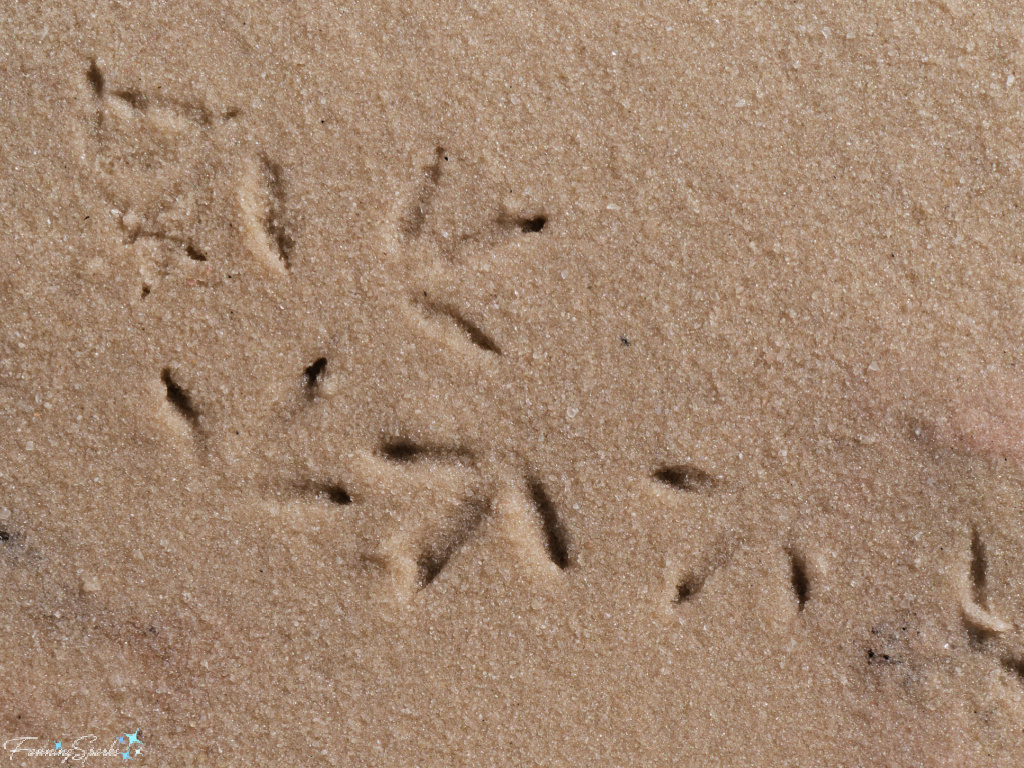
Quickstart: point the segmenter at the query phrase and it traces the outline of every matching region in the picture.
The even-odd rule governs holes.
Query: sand
[[[0,7],[0,591],[0,763],[57,765],[74,743],[122,749],[141,766],[1024,766],[1024,294],[1021,3],[641,2],[574,7],[559,3],[59,2],[33,0]],[[122,763],[114,751],[85,764]]]

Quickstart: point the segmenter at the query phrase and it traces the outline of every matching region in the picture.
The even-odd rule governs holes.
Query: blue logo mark
[[[142,741],[139,737],[139,728],[133,733],[125,733],[116,740],[123,745],[127,739],[127,745],[125,751],[120,753],[123,761],[130,760],[141,752],[142,746]],[[138,744],[135,749],[132,753],[132,746]]]

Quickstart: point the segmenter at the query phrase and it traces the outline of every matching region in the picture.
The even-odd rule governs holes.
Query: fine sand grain
[[[565,3],[74,0],[7,0],[0,10],[0,764],[55,766],[83,736],[151,766],[692,766],[697,767],[1024,766],[1024,6],[1019,2],[683,2]],[[122,764],[114,751],[85,765]]]

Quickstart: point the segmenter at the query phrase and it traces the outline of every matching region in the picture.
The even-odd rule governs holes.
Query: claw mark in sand
[[[962,615],[969,634],[976,640],[981,641],[991,636],[1004,633],[1012,629],[1012,625],[1001,619],[992,612],[989,604],[987,571],[988,567],[988,558],[986,544],[975,527],[971,532],[970,561],[969,567],[964,574],[965,583],[962,587]]]
[[[87,72],[86,77],[94,93],[97,98],[103,98],[105,91],[105,78],[98,66],[97,61],[93,59]]]
[[[523,234],[538,233],[544,229],[547,223],[547,217],[541,214],[524,216],[513,216],[503,212],[497,219],[495,224],[498,228],[507,230],[516,231]]]
[[[322,384],[326,374],[327,361],[326,357],[320,357],[311,364],[304,370],[303,377],[303,388],[308,399],[313,400]]]
[[[424,538],[419,555],[416,560],[416,588],[421,590],[433,583],[460,548],[466,544],[479,527],[489,510],[489,502],[473,499],[466,504],[458,516],[447,522],[445,526]]]
[[[1013,656],[1007,656],[1002,659],[1002,666],[1007,672],[1015,676],[1018,682],[1024,685],[1024,658]]]
[[[678,606],[692,601],[701,593],[707,580],[720,568],[724,566],[729,558],[729,549],[719,543],[714,553],[701,564],[696,567],[677,572],[672,566],[673,578],[671,582],[672,588],[672,603]]]
[[[187,391],[175,381],[169,368],[162,370],[161,379],[165,387],[167,400],[173,409],[190,427],[196,434],[201,433],[200,414]]]
[[[198,262],[206,262],[208,258],[205,252],[195,245],[192,239],[178,236],[167,232],[156,230],[151,230],[141,226],[130,226],[123,216],[121,223],[124,231],[126,244],[133,244],[142,239],[150,239],[167,242],[182,248],[185,254],[190,260]]]
[[[472,453],[468,450],[460,447],[442,446],[416,443],[406,438],[396,437],[383,439],[379,452],[381,456],[390,461],[401,463],[411,463],[430,460],[460,463],[467,463],[473,461]]]
[[[265,224],[270,239],[274,244],[278,258],[282,261],[286,269],[290,267],[290,260],[294,245],[292,238],[285,225],[285,186],[281,167],[263,156],[262,162],[269,192],[269,208]]]
[[[442,177],[443,167],[448,158],[443,147],[438,146],[430,163],[424,170],[424,178],[421,184],[416,200],[400,223],[400,230],[405,239],[415,239],[421,234],[429,214]]]
[[[533,477],[528,482],[531,500],[541,520],[545,537],[545,547],[552,562],[561,570],[567,570],[572,564],[567,533],[557,514],[555,507],[540,481]]]
[[[352,498],[349,492],[342,484],[334,482],[328,483],[314,483],[307,486],[307,489],[317,495],[325,497],[334,504],[341,506],[352,504]]]
[[[971,583],[974,602],[984,608],[988,608],[987,597],[987,559],[985,545],[976,528],[972,531],[971,552]]]
[[[487,223],[475,230],[463,233],[457,236],[454,242],[448,245],[446,250],[450,257],[455,256],[457,252],[466,247],[481,248],[494,248],[519,236],[541,233],[549,223],[546,215],[533,213],[523,214],[502,210]]]
[[[101,99],[116,100],[136,112],[144,113],[150,110],[163,110],[200,126],[209,127],[219,121],[224,122],[232,120],[240,114],[240,110],[233,108],[228,109],[222,113],[216,113],[204,103],[186,100],[181,100],[152,95],[130,88],[112,88],[108,85],[106,77],[100,67],[98,62],[95,58],[90,61],[90,65],[86,73],[86,78],[96,98]],[[97,121],[102,124],[102,112]]]
[[[448,305],[438,303],[427,300],[416,302],[427,317],[433,320],[451,323],[472,343],[484,351],[500,356],[502,352],[497,343],[475,324],[468,320],[454,308]]]
[[[685,575],[677,584],[673,601],[676,604],[681,604],[691,600],[702,590],[708,574],[700,574],[694,573]]]
[[[353,498],[345,485],[332,479],[307,479],[294,481],[289,488],[294,495],[304,499],[314,498],[323,501],[327,501],[336,506],[347,506],[353,503]]]
[[[787,553],[790,563],[790,576],[792,589],[797,600],[798,611],[803,611],[811,595],[810,581],[808,573],[808,565],[804,555],[792,547],[787,549]]]
[[[706,492],[717,488],[722,482],[721,476],[715,476],[692,464],[679,464],[660,468],[653,473],[653,479],[679,490],[689,492]]]
[[[295,242],[287,224],[286,207],[286,186],[282,167],[263,155],[257,163],[250,163],[246,178],[239,191],[239,200],[245,221],[245,236],[251,250],[263,256],[268,264],[285,273],[291,268]]]

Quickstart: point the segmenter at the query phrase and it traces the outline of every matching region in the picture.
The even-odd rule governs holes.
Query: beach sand
[[[1023,8],[1019,2],[516,3],[30,1],[0,7],[0,587],[0,762],[30,766],[57,762],[12,748],[115,743],[142,766],[1024,766],[1024,223]]]

